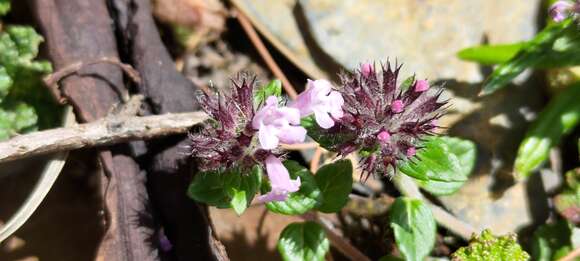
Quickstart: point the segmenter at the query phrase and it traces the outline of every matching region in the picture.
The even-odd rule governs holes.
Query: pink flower
[[[258,202],[285,201],[289,193],[295,192],[299,190],[301,182],[299,177],[295,180],[291,180],[290,177],[289,172],[278,158],[272,155],[269,155],[265,162],[267,174],[270,181],[271,187],[271,191],[264,195],[259,196],[257,199]]]
[[[402,112],[404,108],[404,104],[403,104],[402,100],[394,100],[391,105],[391,110],[395,113],[400,113]]]
[[[549,10],[549,14],[555,22],[560,22],[566,19],[569,14],[571,10],[573,5],[570,2],[566,1],[558,1],[552,5]]]
[[[377,137],[379,140],[380,141],[385,142],[389,141],[391,136],[389,132],[384,130],[380,132],[377,136]]]
[[[363,76],[367,77],[371,76],[374,72],[373,67],[370,63],[365,63],[361,65],[361,72],[363,75]]]
[[[300,116],[305,117],[314,113],[316,121],[321,128],[328,129],[334,126],[334,119],[340,119],[343,115],[342,105],[345,103],[342,96],[338,91],[332,91],[333,86],[328,80],[315,80],[317,81],[308,80],[307,89],[298,96],[296,101],[290,107],[297,108],[300,112]]]
[[[416,148],[414,147],[409,147],[406,151],[406,156],[410,158],[411,157],[415,156],[416,154]]]
[[[418,80],[415,86],[415,92],[422,92],[426,91],[429,87],[429,83],[425,80]]]
[[[269,96],[266,101],[265,105],[261,109],[257,111],[252,121],[252,127],[258,130],[258,137],[261,147],[267,150],[276,148],[279,144],[279,142],[290,144],[302,142],[305,140],[306,135],[306,131],[303,127],[299,126],[300,122],[300,114],[299,109],[287,107],[278,107],[278,98],[275,96]]]

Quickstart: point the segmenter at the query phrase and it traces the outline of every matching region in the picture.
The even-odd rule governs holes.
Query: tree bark
[[[145,187],[145,177],[137,164],[129,154],[127,146],[122,145],[99,151],[99,157],[105,173],[101,179],[103,189],[102,193],[107,217],[106,223],[107,229],[96,259],[107,260],[154,260],[157,252],[151,245],[149,237],[154,234],[151,228],[139,224],[149,216],[147,209],[148,197]],[[112,20],[104,0],[29,0],[46,41],[47,53],[56,71],[76,62],[86,62],[105,57],[118,58],[116,40],[111,26]],[[120,68],[110,64],[94,64],[83,67],[79,73],[70,75],[61,81],[62,94],[73,106],[78,119],[83,122],[91,122],[104,117],[120,104],[122,96],[127,93]]]

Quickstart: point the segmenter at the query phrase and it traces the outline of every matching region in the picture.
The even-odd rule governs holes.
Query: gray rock
[[[312,35],[321,48],[339,63],[347,68],[354,68],[360,61],[384,60],[389,57],[405,63],[404,72],[415,73],[420,77],[426,77],[430,79],[453,78],[460,81],[476,82],[483,79],[476,64],[461,61],[455,57],[457,51],[470,46],[480,44],[486,35],[490,43],[514,42],[531,38],[536,30],[536,19],[541,0],[517,0],[513,1],[497,0],[347,0],[340,1],[329,0],[300,0],[301,8],[307,20]]]

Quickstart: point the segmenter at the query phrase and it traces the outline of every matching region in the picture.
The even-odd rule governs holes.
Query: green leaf
[[[287,226],[282,232],[278,241],[277,248],[284,261],[301,261],[305,260],[312,261],[318,260],[323,261],[325,256],[329,249],[329,243],[324,230],[321,226],[313,222],[307,222],[303,223],[293,223]]]
[[[435,243],[436,227],[436,223],[430,210],[421,200],[402,197],[398,197],[389,210],[390,225],[394,232],[396,243],[399,250],[408,261],[419,261],[424,259],[431,251]]]
[[[572,243],[572,233],[574,226],[565,221],[560,221],[554,224],[545,224],[539,227],[534,233],[532,241],[532,254],[533,260],[542,261],[546,261],[557,260],[569,253],[574,247]]]
[[[438,137],[442,142],[443,146],[447,146],[449,154],[447,155],[453,155],[458,158],[459,166],[455,173],[456,175],[465,177],[465,180],[459,181],[454,181],[450,180],[446,181],[430,180],[425,181],[423,180],[417,180],[418,185],[422,188],[431,193],[438,196],[445,195],[449,195],[455,193],[465,182],[471,174],[476,162],[476,145],[472,141],[451,137]]]
[[[563,36],[568,31],[577,29],[575,23],[570,19],[564,22],[549,25],[539,33],[530,41],[525,44],[515,57],[497,67],[491,75],[485,82],[482,91],[483,96],[489,94],[503,87],[509,83],[527,68],[534,67],[543,62],[544,57],[550,57],[550,52],[554,50],[552,55],[556,54],[561,55],[565,49],[572,50],[565,44],[555,44],[557,40]],[[571,53],[575,55],[579,54],[577,48]],[[562,55],[564,58],[570,54]],[[580,63],[577,59],[574,63]]]
[[[404,174],[414,178],[419,185],[424,189],[435,195],[445,195],[452,194],[460,188],[468,178],[472,171],[476,161],[476,146],[472,141],[451,137],[442,136],[427,138],[424,144],[421,145],[425,148],[418,151],[416,160],[399,163],[399,170]]]
[[[249,173],[241,173],[238,168],[228,169],[224,171],[209,171],[196,174],[188,189],[188,195],[194,200],[222,208],[227,208],[232,207],[237,214],[241,215],[249,205],[261,186],[262,174],[262,170],[259,165],[255,165]]]
[[[232,200],[231,198],[230,204],[236,213],[237,215],[241,215],[245,211],[248,206],[249,203],[246,198],[246,191],[240,190],[235,189],[233,195]]]
[[[0,140],[7,139],[14,135],[36,130],[36,124],[38,120],[36,113],[33,107],[25,103],[19,102],[15,103],[11,102],[3,105],[0,109]]]
[[[274,201],[266,203],[266,207],[271,211],[276,213],[288,215],[299,215],[305,213],[316,206],[320,202],[323,200],[322,193],[318,187],[315,178],[310,171],[294,161],[285,161],[284,164],[288,170],[292,179],[300,178],[301,182],[300,188],[297,192],[291,193],[285,201]]]
[[[477,46],[466,48],[460,51],[457,55],[460,59],[468,61],[477,62],[481,64],[488,65],[492,65],[507,62],[512,58],[524,47],[526,43],[521,42],[519,43],[506,44],[492,45],[485,45]]]
[[[238,215],[241,215],[246,209],[249,205],[256,194],[259,190],[261,186],[262,178],[262,169],[259,165],[255,165],[249,174],[243,174],[239,176],[239,181],[231,182],[226,183],[225,187],[228,194],[231,198],[230,205]]]
[[[42,41],[42,37],[36,33],[32,27],[26,26],[6,26],[0,34],[0,139],[6,139],[18,133],[23,133],[43,128],[54,127],[61,117],[60,108],[53,101],[47,89],[43,87],[42,76],[52,70],[50,63],[43,61],[33,61],[38,53],[38,46]]]
[[[318,126],[313,115],[309,116],[301,119],[301,126],[306,129],[309,137],[310,137],[318,143],[323,147],[329,150],[333,151],[336,149],[335,145],[341,144],[353,138],[348,136],[342,135],[337,132],[333,132],[331,133],[324,129]]]
[[[188,196],[193,199],[200,202],[207,203],[205,204],[221,207],[228,207],[230,199],[226,190],[224,186],[224,175],[232,174],[230,172],[214,171],[207,171],[205,172],[201,172],[196,174],[190,185],[188,189]],[[231,175],[239,174],[240,173],[235,173]]]
[[[452,260],[471,261],[491,260],[520,261],[529,260],[529,256],[521,247],[517,242],[514,234],[498,237],[493,236],[489,230],[485,230],[479,235],[471,239],[469,245],[466,247],[462,247],[452,254]]]
[[[282,89],[282,85],[280,80],[274,80],[270,82],[270,83],[256,91],[254,95],[254,105],[256,108],[258,107],[265,102],[268,97],[273,95],[274,96],[281,97]]]
[[[577,84],[570,86],[556,97],[552,99],[532,125],[526,134],[524,139],[519,147],[515,162],[515,171],[520,179],[524,179],[528,177],[532,171],[538,167],[548,158],[549,151],[552,147],[558,144],[562,137],[573,129],[580,121],[580,102],[577,101],[580,96],[580,83]]]
[[[315,179],[317,184],[322,194],[323,202],[317,206],[317,210],[326,213],[331,213],[340,211],[348,201],[349,195],[352,189],[353,180],[352,175],[353,170],[351,160],[340,160],[323,166],[316,172]]]
[[[402,92],[404,92],[408,90],[411,85],[415,82],[415,77],[414,75],[407,78],[401,83],[400,88]]]
[[[41,36],[35,32],[34,28],[27,26],[8,26],[6,29],[6,33],[10,34],[10,37],[14,42],[18,52],[19,59],[24,60],[31,60],[35,58],[38,54],[38,47],[40,43],[44,41],[42,36]]]
[[[5,15],[10,11],[11,7],[10,0],[0,0],[0,14],[1,16]]]
[[[5,67],[1,66],[0,67],[0,104],[3,100],[8,94],[13,83],[12,79],[8,74]]]

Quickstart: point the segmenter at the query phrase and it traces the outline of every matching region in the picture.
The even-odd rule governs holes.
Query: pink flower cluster
[[[277,96],[271,96],[267,98],[264,106],[257,111],[252,121],[252,127],[258,131],[258,137],[261,148],[267,150],[276,149],[280,143],[290,144],[304,142],[306,135],[306,130],[300,126],[300,118],[314,114],[317,122],[321,127],[327,129],[334,126],[334,121],[343,116],[342,106],[344,102],[340,93],[333,91],[331,83],[325,80],[320,80],[314,81],[308,80],[307,89],[299,95],[296,101],[289,106],[280,108]],[[265,161],[266,170],[271,184],[271,191],[268,193],[259,197],[258,201],[264,202],[275,201],[285,201],[289,193],[298,191],[300,187],[300,179],[291,180],[288,170],[284,166],[279,158],[273,155],[269,155]]]
[[[190,134],[191,146],[191,154],[197,159],[200,170],[207,171],[222,168],[231,168],[250,169],[257,164],[264,165],[272,187],[270,192],[257,198],[262,202],[277,201],[284,201],[290,193],[298,191],[301,183],[299,178],[292,180],[287,169],[283,165],[279,157],[282,153],[279,147],[280,143],[291,144],[303,142],[306,138],[307,130],[300,125],[301,118],[314,114],[317,123],[323,128],[328,129],[335,125],[335,121],[343,116],[342,106],[344,102],[341,95],[333,89],[331,83],[325,80],[308,81],[307,89],[298,96],[297,100],[287,106],[282,103],[277,96],[270,96],[261,104],[254,104],[253,98],[256,81],[256,77],[246,74],[240,74],[237,78],[232,80],[232,91],[228,94],[204,93],[198,97],[202,107],[213,119],[199,131]]]

